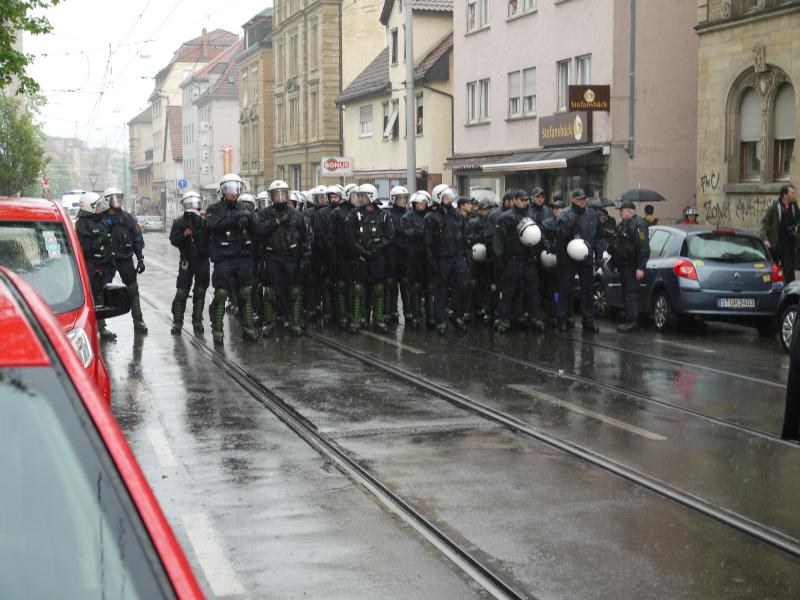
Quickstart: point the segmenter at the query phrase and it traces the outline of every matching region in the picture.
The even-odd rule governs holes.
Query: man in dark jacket
[[[486,247],[488,255],[488,260],[491,281],[490,285],[491,301],[487,307],[485,318],[485,324],[491,327],[496,325],[496,319],[495,308],[499,305],[500,283],[500,279],[502,275],[502,266],[499,260],[494,256],[493,251],[494,246],[493,237],[496,230],[497,221],[504,212],[512,208],[513,201],[515,190],[509,188],[504,194],[500,204],[491,209],[488,213],[484,228],[484,243]]]
[[[795,279],[796,261],[796,254],[800,240],[798,233],[798,227],[800,227],[800,210],[798,209],[796,188],[788,183],[781,188],[779,198],[767,211],[761,223],[761,235],[774,258],[783,268],[786,286]]]
[[[348,330],[350,311],[350,301],[352,278],[352,249],[348,239],[345,224],[348,216],[355,208],[358,196],[358,184],[348,184],[344,190],[344,197],[330,213],[327,224],[328,247],[332,255],[332,270],[334,281],[334,308],[336,320],[340,328],[344,331]]]
[[[190,290],[194,280],[192,322],[195,335],[204,333],[203,320],[203,313],[206,291],[210,283],[209,238],[205,221],[206,213],[201,209],[202,203],[201,195],[194,191],[184,193],[181,201],[184,211],[182,215],[173,221],[169,237],[171,244],[178,249],[180,253],[178,274],[176,284],[176,293],[172,303],[173,324],[171,332],[174,336],[180,334]]]
[[[398,300],[398,291],[405,310],[408,302],[407,287],[407,278],[405,270],[406,245],[407,241],[400,228],[402,218],[408,209],[409,191],[403,186],[394,186],[390,192],[390,207],[387,212],[391,220],[395,236],[386,249],[386,265],[385,306],[387,323],[399,323]]]
[[[400,230],[406,241],[406,273],[408,277],[409,285],[408,291],[409,305],[404,307],[405,324],[414,329],[425,329],[425,320],[422,313],[422,299],[430,281],[425,244],[425,218],[430,202],[430,197],[426,191],[418,191],[410,197],[411,210],[404,215],[401,220]],[[426,310],[431,313],[431,308],[428,303]]]
[[[632,201],[624,201],[619,208],[622,221],[617,225],[611,245],[611,266],[619,271],[625,307],[625,322],[617,327],[618,331],[623,332],[633,331],[638,327],[639,317],[639,308],[640,282],[644,279],[648,260],[650,255],[648,226],[645,221],[636,215],[636,207]]]
[[[578,275],[581,289],[582,326],[585,333],[595,333],[600,330],[595,323],[593,299],[593,280],[595,259],[600,256],[599,248],[602,244],[604,232],[601,224],[594,210],[587,207],[587,198],[582,189],[576,189],[572,194],[570,207],[563,210],[558,217],[557,244],[559,295],[557,310],[557,326],[560,331],[566,331],[569,325],[568,316],[572,301],[575,276]],[[570,242],[580,240],[585,244],[584,257],[576,259],[580,252],[573,254],[568,250]],[[580,244],[575,244],[577,250]]]
[[[143,255],[144,241],[140,227],[135,217],[122,209],[123,192],[118,188],[111,187],[104,190],[104,198],[109,207],[103,217],[110,230],[113,250],[115,268],[123,282],[128,287],[131,301],[131,313],[135,332],[146,333],[148,330],[142,316],[137,276],[145,271],[145,267]],[[138,260],[135,268],[133,260],[134,254]]]

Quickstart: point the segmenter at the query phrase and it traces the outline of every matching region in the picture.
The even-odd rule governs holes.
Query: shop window
[[[760,175],[762,146],[761,137],[761,97],[753,88],[749,88],[742,97],[740,108],[740,180],[745,181],[758,181]]]
[[[783,85],[777,93],[775,104],[775,136],[773,152],[774,168],[774,179],[784,181],[790,179],[790,165],[793,153],[796,128],[795,105],[795,95],[792,85]]]

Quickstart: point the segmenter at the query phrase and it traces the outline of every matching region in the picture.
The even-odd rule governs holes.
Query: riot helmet
[[[269,186],[268,191],[272,204],[285,204],[288,200],[290,188],[286,182],[281,180],[274,180]]]
[[[188,191],[182,195],[181,203],[184,211],[198,213],[202,205],[202,199],[199,193],[195,191]]]
[[[124,194],[122,190],[116,187],[108,187],[103,193],[103,198],[107,201],[110,208],[117,210],[122,208],[122,201]]]

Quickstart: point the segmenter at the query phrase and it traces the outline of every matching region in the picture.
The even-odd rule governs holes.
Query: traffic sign
[[[182,190],[186,188],[187,186],[188,185],[186,180],[184,179],[179,179],[177,183],[179,189]]]

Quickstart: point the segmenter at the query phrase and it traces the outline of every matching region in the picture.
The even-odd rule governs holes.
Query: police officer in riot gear
[[[134,216],[122,209],[123,192],[119,188],[111,187],[105,190],[103,195],[109,207],[104,216],[106,223],[110,229],[114,258],[115,267],[123,282],[128,288],[131,300],[131,314],[133,319],[134,331],[141,333],[147,333],[147,329],[142,316],[137,276],[145,271],[145,267],[143,255],[144,241],[139,224]],[[134,254],[138,260],[134,268],[133,259]]]
[[[205,220],[206,216],[202,208],[202,200],[200,194],[194,191],[184,193],[181,201],[184,211],[182,215],[174,220],[169,235],[170,243],[180,251],[179,268],[176,284],[176,293],[172,303],[173,325],[171,331],[173,335],[179,334],[182,328],[188,297],[194,280],[192,295],[193,302],[192,323],[195,334],[204,333],[203,320],[203,309],[205,305],[205,294],[210,282],[209,241]]]
[[[386,268],[385,301],[387,323],[399,323],[398,300],[398,290],[405,310],[408,301],[407,292],[407,279],[405,265],[406,247],[407,241],[400,227],[402,218],[408,209],[409,191],[403,186],[394,186],[390,192],[390,207],[387,212],[392,222],[393,229],[396,235],[386,248]]]
[[[206,221],[210,242],[209,256],[214,265],[212,283],[215,289],[211,307],[213,340],[220,345],[224,341],[224,322],[225,304],[230,295],[236,293],[241,313],[243,333],[246,340],[256,340],[254,327],[252,297],[253,239],[256,232],[255,227],[254,213],[246,203],[239,203],[238,198],[244,191],[244,183],[238,175],[231,173],[222,177],[219,189],[222,199],[208,207]]]
[[[568,317],[572,302],[574,281],[577,273],[580,282],[581,294],[582,327],[585,333],[595,333],[600,331],[595,322],[593,290],[594,264],[595,258],[601,254],[598,249],[602,243],[603,235],[603,228],[594,210],[587,207],[588,200],[582,189],[576,189],[572,194],[570,207],[563,210],[558,217],[558,240],[557,249],[559,296],[557,310],[557,326],[560,331],[566,331],[570,324]]]
[[[115,271],[114,258],[110,230],[106,222],[102,217],[102,213],[108,209],[107,201],[94,192],[86,192],[80,197],[78,217],[75,227],[81,246],[89,275],[92,294],[96,305],[103,303],[103,289],[105,285],[113,280]],[[117,336],[105,327],[105,320],[98,320],[98,328],[101,339],[114,340]]]
[[[335,208],[331,211],[327,224],[328,247],[331,252],[333,268],[332,273],[334,281],[334,308],[336,321],[342,330],[348,330],[350,311],[350,302],[352,279],[352,262],[353,256],[352,245],[349,241],[345,225],[348,216],[355,208],[358,197],[358,184],[348,184],[344,189],[344,196]],[[333,199],[330,194],[329,199]]]
[[[490,301],[486,306],[485,324],[491,327],[495,325],[496,311],[499,304],[500,283],[499,280],[502,274],[502,268],[499,260],[494,256],[493,252],[494,246],[493,237],[496,230],[497,221],[504,212],[511,209],[514,196],[514,189],[509,189],[503,195],[500,204],[492,208],[488,213],[484,229],[484,244],[487,250],[491,283],[490,284]]]
[[[465,233],[468,249],[467,255],[471,257],[471,269],[473,273],[473,282],[470,297],[471,304],[470,309],[480,319],[485,318],[487,307],[491,304],[490,292],[491,281],[490,274],[489,252],[485,245],[485,231],[487,215],[493,206],[492,200],[488,198],[480,199],[474,216],[470,218],[465,227]]]
[[[467,267],[465,255],[466,240],[464,234],[464,224],[461,216],[453,205],[456,193],[448,187],[432,195],[432,208],[425,218],[425,240],[428,262],[434,283],[434,317],[438,334],[444,335],[446,331],[446,314],[448,289],[452,287],[452,303],[456,327],[462,330],[466,327],[463,320],[467,290]]]
[[[639,317],[639,305],[640,283],[644,278],[648,259],[650,255],[648,226],[644,220],[636,215],[636,207],[632,201],[624,201],[619,207],[621,220],[616,228],[611,245],[611,266],[619,271],[625,307],[625,322],[616,328],[621,332],[629,332],[634,330],[638,327]]]
[[[405,213],[401,219],[400,230],[406,241],[406,259],[405,269],[408,280],[408,306],[404,303],[404,316],[405,324],[415,329],[424,329],[425,323],[422,312],[422,298],[429,282],[427,256],[425,245],[425,218],[430,202],[430,197],[426,191],[418,191],[410,197],[411,211]],[[426,310],[431,311],[430,305]]]
[[[385,250],[395,236],[393,224],[387,212],[379,209],[380,203],[377,190],[372,184],[361,184],[358,188],[358,198],[359,206],[348,215],[345,225],[354,260],[352,269],[353,281],[351,296],[351,316],[350,329],[351,333],[358,333],[363,320],[365,297],[368,291],[372,305],[372,325],[377,332],[386,333],[388,329],[385,320]]]
[[[263,241],[264,259],[262,282],[264,287],[263,308],[263,324],[262,335],[268,338],[274,331],[276,322],[278,299],[288,293],[289,321],[292,332],[298,336],[302,334],[301,312],[302,308],[302,292],[301,285],[303,273],[309,269],[312,249],[312,234],[303,215],[297,210],[288,205],[289,187],[284,181],[276,180],[270,184],[271,206],[260,211],[259,217],[261,237]]]

